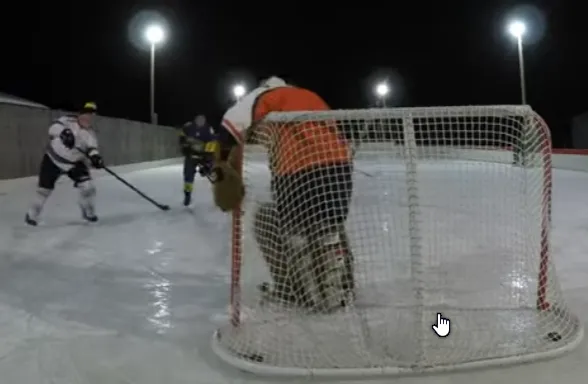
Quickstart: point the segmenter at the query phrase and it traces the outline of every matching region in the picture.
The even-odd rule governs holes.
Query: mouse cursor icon
[[[437,322],[431,326],[434,332],[435,332],[437,336],[443,338],[443,337],[447,337],[450,333],[450,320],[446,318],[443,318],[441,313],[437,313]]]

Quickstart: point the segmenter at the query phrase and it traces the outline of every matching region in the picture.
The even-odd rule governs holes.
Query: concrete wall
[[[0,179],[9,179],[30,176],[37,173],[40,160],[47,142],[47,131],[52,121],[68,112],[42,109],[16,105],[0,104]],[[101,150],[107,165],[115,165],[128,164],[173,158],[178,156],[176,132],[172,128],[125,120],[98,116],[96,120],[96,128]]]
[[[553,149],[552,163],[554,168],[588,172],[588,150],[560,149]]]
[[[575,116],[572,120],[571,125],[571,132],[573,148],[578,149],[588,149],[588,112]]]
[[[149,169],[173,165],[177,165],[182,163],[182,158],[173,158],[161,160],[137,163],[108,167],[118,174],[124,176],[125,173]],[[23,188],[28,189],[37,182],[37,175],[13,179],[8,179],[0,180],[0,196],[3,194],[23,191]],[[112,176],[103,170],[92,170],[92,176],[94,179],[98,179],[102,177],[112,178]],[[71,181],[67,178],[60,178],[57,182],[57,184],[65,183],[71,185]]]

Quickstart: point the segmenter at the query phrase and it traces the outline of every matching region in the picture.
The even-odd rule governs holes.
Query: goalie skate
[[[354,301],[352,274],[350,257],[345,250],[339,247],[338,242],[320,250],[321,255],[312,261],[310,257],[303,257],[299,260],[302,270],[312,270],[312,273],[304,275],[306,277],[296,285],[287,289],[278,289],[268,282],[264,282],[258,286],[261,298],[259,303],[262,305],[270,303],[289,308],[296,307],[312,313],[330,313],[350,306]]]
[[[323,249],[320,256],[316,259],[314,269],[318,299],[316,300],[319,304],[317,309],[323,312],[331,312],[340,308],[348,307],[353,301],[353,281],[349,279],[349,266],[346,262],[347,254],[345,250],[338,247],[338,243],[329,245],[328,249]]]
[[[259,305],[262,307],[266,307],[271,306],[285,310],[295,310],[299,312],[301,311],[308,314],[327,313],[331,313],[347,306],[337,305],[330,308],[325,305],[316,305],[311,301],[307,301],[303,303],[298,302],[295,295],[287,295],[272,287],[271,283],[267,282],[263,282],[257,286],[260,292],[260,298]]]
[[[271,286],[273,285],[269,282],[264,282],[260,284],[259,283],[258,288],[260,292],[260,305],[274,304],[278,305],[282,307],[296,307],[296,299],[294,295],[288,294]]]

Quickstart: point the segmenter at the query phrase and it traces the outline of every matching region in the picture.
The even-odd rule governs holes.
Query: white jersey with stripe
[[[222,119],[221,126],[227,130],[235,139],[237,143],[241,144],[246,132],[254,122],[252,122],[254,110],[257,100],[263,93],[276,88],[287,86],[284,82],[280,84],[269,84],[253,89],[250,93],[246,95],[230,108],[227,110]]]
[[[78,162],[87,160],[86,156],[77,149],[78,148],[89,156],[98,154],[98,142],[94,130],[90,128],[84,128],[80,127],[76,116],[67,115],[59,118],[49,127],[49,135],[50,141],[47,147],[46,153],[57,166],[64,171],[70,170]],[[72,149],[67,149],[59,137],[64,129],[70,129],[75,137],[75,147]]]

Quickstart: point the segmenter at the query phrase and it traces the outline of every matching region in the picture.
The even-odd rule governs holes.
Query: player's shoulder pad
[[[67,125],[77,122],[77,117],[74,115],[66,115],[62,116],[53,121],[52,124]]]

